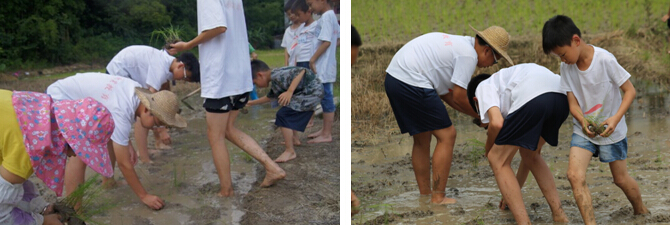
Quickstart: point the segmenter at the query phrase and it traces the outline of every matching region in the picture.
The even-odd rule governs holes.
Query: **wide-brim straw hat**
[[[514,64],[507,52],[510,40],[510,36],[504,28],[497,26],[492,26],[482,31],[479,31],[470,25],[469,25],[476,33],[479,36],[487,42],[496,52],[500,54],[512,65]]]
[[[165,90],[154,93],[152,93],[147,89],[136,87],[135,92],[138,97],[143,105],[155,116],[161,121],[171,127],[185,128],[188,125],[185,119],[179,115],[180,110],[179,108],[178,99],[177,95],[170,91]]]

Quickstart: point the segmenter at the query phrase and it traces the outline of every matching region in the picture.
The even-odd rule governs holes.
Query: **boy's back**
[[[330,42],[330,45],[324,54],[321,55],[316,61],[316,68],[319,78],[325,83],[331,83],[336,81],[337,75],[337,62],[336,55],[337,41],[340,36],[340,28],[333,10],[327,10],[317,22],[316,20],[317,26],[316,31],[319,41],[326,41]],[[318,48],[318,44],[315,48]]]
[[[302,70],[305,70],[305,74],[294,92],[288,107],[297,111],[313,111],[320,102],[324,95],[323,85],[322,85],[320,80],[311,70],[300,67],[292,67],[284,67],[273,69],[271,73],[271,77],[272,83],[270,91],[267,96],[271,98],[277,98],[282,93],[288,90],[291,83]]]
[[[107,72],[112,75],[127,77],[141,84],[143,88],[153,87],[155,89],[160,89],[161,85],[167,80],[172,80],[174,75],[168,70],[174,58],[165,51],[156,49],[150,46],[134,45],[122,49],[108,64],[106,68]]]
[[[584,71],[579,70],[577,64],[571,64],[561,63],[560,71],[561,75],[561,89],[567,92],[572,92],[577,100],[585,118],[597,118],[601,121],[615,115],[622,102],[622,97],[619,89],[631,76],[624,68],[619,65],[615,57],[609,52],[601,48],[593,46],[594,52],[590,66]],[[608,137],[597,136],[593,138],[588,138],[582,131],[582,126],[580,122],[573,118],[574,126],[573,131],[574,133],[590,140],[595,144],[604,145],[615,143],[620,141],[626,137],[627,129],[624,115],[620,121],[612,134]]]

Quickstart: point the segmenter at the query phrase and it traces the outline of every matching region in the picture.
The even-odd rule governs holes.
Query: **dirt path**
[[[257,173],[257,180],[252,189],[244,198],[242,202],[242,209],[245,213],[240,224],[340,224],[339,209],[339,169],[340,161],[339,120],[333,125],[333,143],[307,144],[306,135],[320,128],[323,120],[317,119],[313,127],[308,129],[301,136],[302,146],[296,147],[297,158],[286,163],[279,164],[287,173],[286,179],[269,188],[257,188],[265,175],[264,171]],[[284,150],[284,146],[280,144],[283,139],[278,131],[266,143],[266,150],[271,158],[277,158]],[[255,167],[259,171],[263,171],[263,166],[259,164]]]

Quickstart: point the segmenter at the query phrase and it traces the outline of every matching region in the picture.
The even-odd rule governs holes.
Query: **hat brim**
[[[178,114],[172,116],[168,115],[167,116],[165,112],[161,112],[152,107],[151,101],[149,99],[152,94],[149,90],[144,88],[136,87],[135,92],[138,97],[143,105],[155,116],[161,121],[171,127],[183,128],[187,128],[187,123],[185,119]]]
[[[479,31],[470,25],[471,29],[475,31],[477,35],[486,41],[495,51],[499,53],[512,65],[514,65],[513,60],[512,62],[511,58],[506,51],[501,50],[501,47],[494,44],[490,41],[489,37],[486,36],[482,34],[483,33]]]
[[[113,171],[109,154],[108,148],[106,143],[94,144],[89,142],[89,146],[85,146],[90,150],[82,149],[84,146],[76,146],[76,148],[69,145],[72,149],[77,157],[79,159],[85,163],[89,167],[98,173],[105,177],[113,177]],[[97,152],[101,152],[102,156],[104,156],[100,158],[101,161],[94,160],[94,158],[88,157],[89,151]],[[71,138],[64,135],[67,142],[75,142]],[[95,152],[91,154],[96,154]]]

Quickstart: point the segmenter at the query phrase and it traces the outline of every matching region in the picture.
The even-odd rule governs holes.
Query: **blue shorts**
[[[558,93],[545,93],[536,97],[511,114],[507,116],[499,133],[495,140],[495,144],[500,145],[512,145],[535,151],[541,136],[546,142],[552,146],[558,145],[558,136],[561,125],[566,119],[569,113],[569,105],[566,95]]]
[[[283,127],[291,129],[297,131],[304,132],[305,129],[314,111],[296,111],[288,107],[282,107],[277,111],[276,116],[275,124],[279,127]]]
[[[599,157],[600,161],[606,163],[612,162],[618,160],[625,160],[627,157],[627,138],[615,143],[607,145],[598,145],[594,144],[587,139],[574,133],[572,135],[571,147],[577,147],[585,149],[593,153],[593,157]]]
[[[336,108],[334,102],[333,87],[333,83],[323,83],[324,93],[324,97],[321,101],[321,105],[324,113],[330,113],[335,112]]]
[[[384,83],[387,96],[401,132],[413,135],[429,131],[437,130],[450,127],[452,124],[445,106],[435,90],[411,86],[393,77],[387,73]]]
[[[308,69],[310,69],[311,70],[309,61],[305,61],[303,62],[296,62],[296,66],[298,67],[302,67]]]

